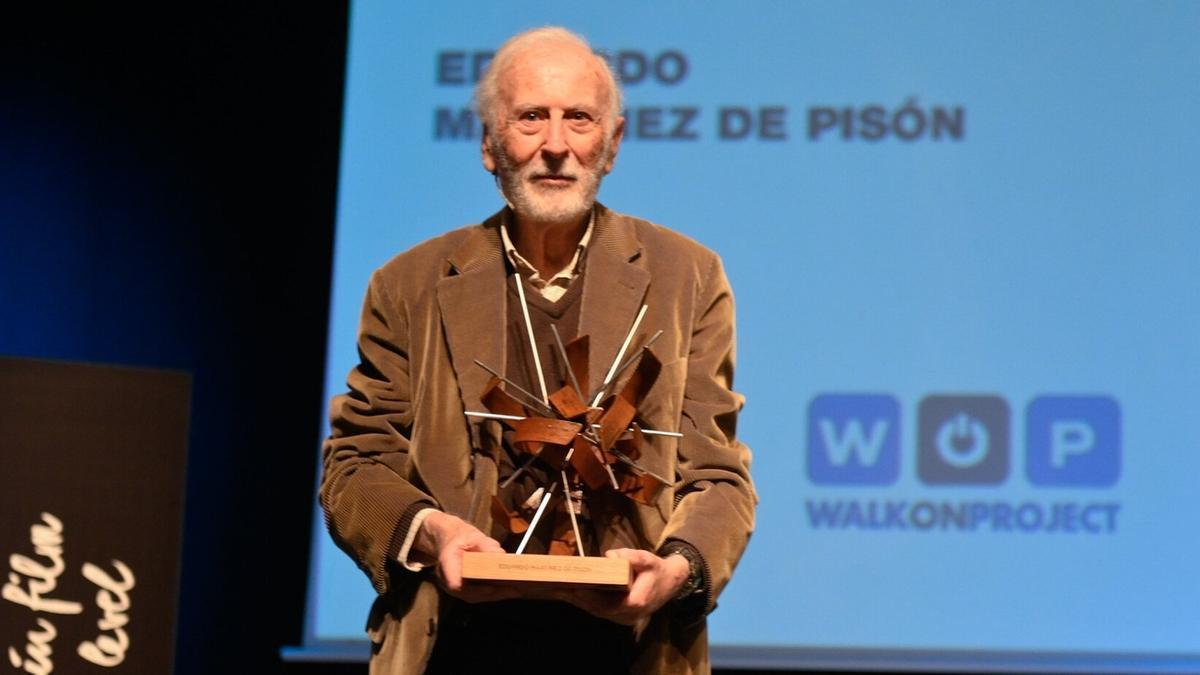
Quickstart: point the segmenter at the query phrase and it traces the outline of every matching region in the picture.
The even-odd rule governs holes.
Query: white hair
[[[474,99],[477,115],[492,133],[497,129],[495,115],[501,77],[519,57],[538,47],[555,44],[582,48],[594,57],[598,73],[608,90],[609,113],[604,126],[611,131],[613,122],[620,116],[622,105],[622,93],[616,77],[606,59],[594,53],[586,40],[581,36],[562,27],[546,26],[525,31],[510,38],[499,48],[475,88]]]

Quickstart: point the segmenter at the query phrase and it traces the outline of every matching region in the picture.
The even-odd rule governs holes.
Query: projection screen
[[[609,3],[569,6],[527,2],[418,4],[362,0],[352,6],[327,375],[328,395],[339,394],[356,359],[355,330],[368,275],[391,256],[433,235],[489,217],[502,203],[479,159],[479,125],[470,112],[471,87],[494,49],[512,33],[537,25],[560,24],[585,34],[625,81],[627,127],[617,164],[599,193],[606,206],[680,230],[721,254],[736,295],[738,319],[737,389],[748,397],[738,433],[754,452],[753,472],[761,500],[756,533],[709,626],[717,666],[1185,672],[1200,670],[1200,508],[1200,430],[1195,412],[1200,396],[1200,124],[1200,4],[1189,2],[865,2]],[[305,653],[366,654],[363,627],[373,592],[367,580],[332,543],[317,515]]]

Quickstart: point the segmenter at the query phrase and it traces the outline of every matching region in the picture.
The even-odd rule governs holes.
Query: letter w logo
[[[843,427],[843,433],[839,436],[834,420],[821,419],[819,425],[825,451],[831,464],[838,467],[844,467],[853,454],[858,464],[865,467],[875,466],[883,449],[883,443],[889,424],[886,420],[877,419],[873,422],[869,436],[864,435],[862,422],[858,419],[848,420]]]
[[[891,395],[871,394],[822,394],[812,399],[808,411],[807,473],[812,483],[828,485],[886,485],[894,483],[899,478],[899,402]]]

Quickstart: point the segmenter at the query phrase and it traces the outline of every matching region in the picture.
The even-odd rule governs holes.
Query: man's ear
[[[617,117],[611,141],[611,151],[604,167],[604,173],[607,175],[613,168],[623,135],[625,124],[625,117]]]
[[[489,141],[489,131],[485,123],[482,128],[481,143],[481,156],[483,165],[486,170],[493,175],[496,173],[497,165]]]

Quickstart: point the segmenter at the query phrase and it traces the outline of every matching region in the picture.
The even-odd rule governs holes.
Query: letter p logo
[[[1031,483],[1040,486],[1108,487],[1116,483],[1120,470],[1120,410],[1115,399],[1105,396],[1044,396],[1033,399],[1026,410],[1026,472]]]
[[[807,464],[808,476],[813,483],[831,485],[889,485],[898,480],[900,447],[899,403],[893,396],[873,394],[822,394],[811,400],[808,411],[808,435]]]
[[[1050,463],[1053,468],[1059,470],[1065,468],[1068,457],[1084,454],[1093,450],[1095,446],[1096,435],[1092,426],[1083,420],[1063,420],[1050,423],[1051,442],[1050,447]]]

